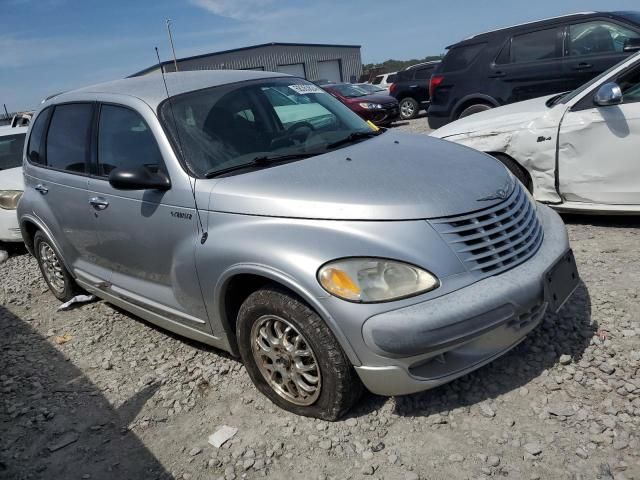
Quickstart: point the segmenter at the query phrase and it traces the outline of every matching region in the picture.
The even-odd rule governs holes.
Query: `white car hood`
[[[10,169],[4,170],[0,170],[0,190],[24,190],[23,170],[22,167],[17,167]]]
[[[487,136],[493,131],[502,133],[525,128],[533,121],[545,116],[558,108],[565,109],[563,103],[550,109],[546,104],[548,100],[557,95],[553,95],[516,103],[493,109],[463,118],[449,124],[431,133],[431,135],[440,138],[446,138],[454,135],[480,133]]]

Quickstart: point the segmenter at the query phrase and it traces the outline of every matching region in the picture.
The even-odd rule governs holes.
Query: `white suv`
[[[22,159],[24,142],[28,127],[13,127],[0,127],[0,242],[22,242],[22,237],[17,218],[16,210],[17,204],[24,190],[22,168]]]

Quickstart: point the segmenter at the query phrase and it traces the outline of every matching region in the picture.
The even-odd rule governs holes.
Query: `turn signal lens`
[[[6,190],[0,190],[0,208],[10,210],[16,210],[18,202],[22,195],[24,191]]]
[[[328,263],[319,270],[318,279],[323,288],[331,294],[345,300],[363,303],[370,303],[387,301],[417,295],[434,289],[439,286],[439,281],[434,275],[418,267],[398,261],[375,258],[349,258]]]

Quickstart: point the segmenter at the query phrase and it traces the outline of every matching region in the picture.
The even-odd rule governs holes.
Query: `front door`
[[[100,243],[99,263],[112,271],[110,293],[159,315],[200,330],[210,332],[209,326],[195,267],[194,251],[198,235],[194,205],[184,206],[183,196],[175,190],[115,190],[108,181],[109,172],[119,168],[126,169],[141,167],[166,171],[164,162],[152,131],[142,117],[135,111],[126,107],[105,104],[100,107],[97,140],[97,158],[94,175],[90,178],[88,189]]]
[[[623,104],[598,108],[593,103],[593,92],[583,99],[566,114],[561,126],[559,138],[559,185],[560,193],[566,201],[618,205],[640,205],[640,64],[635,67],[606,81],[616,81],[623,91]]]

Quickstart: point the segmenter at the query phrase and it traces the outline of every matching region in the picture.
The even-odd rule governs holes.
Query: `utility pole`
[[[167,29],[171,47],[172,48],[174,63],[175,70],[177,73],[178,69],[177,60],[173,41],[171,29],[171,20],[167,18],[166,23]]]

